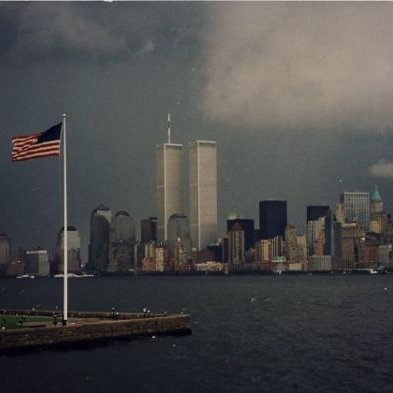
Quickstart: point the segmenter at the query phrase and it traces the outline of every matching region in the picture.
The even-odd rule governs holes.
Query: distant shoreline
[[[384,271],[372,272],[364,270],[354,270],[350,271],[283,271],[279,272],[267,271],[240,271],[224,272],[220,271],[184,272],[140,272],[118,273],[112,273],[88,274],[79,276],[77,275],[70,275],[68,279],[88,279],[112,277],[125,277],[148,276],[160,277],[161,276],[239,276],[273,276],[288,275],[292,276],[297,275],[324,275],[322,276],[331,275],[337,276],[354,275],[387,275],[393,273],[390,271]],[[4,276],[0,278],[7,279],[62,279],[63,275],[48,276],[32,275],[26,275],[22,276]]]

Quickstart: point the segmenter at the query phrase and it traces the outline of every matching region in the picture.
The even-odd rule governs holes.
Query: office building
[[[330,271],[333,269],[332,262],[332,257],[331,255],[327,255],[321,256],[314,255],[309,257],[308,266],[308,270],[311,271]]]
[[[108,272],[126,272],[133,268],[135,236],[135,227],[133,219],[132,219],[127,211],[118,211],[112,219],[110,226],[109,239],[109,257]]]
[[[254,219],[244,219],[235,217],[231,217],[227,219],[227,232],[229,232],[234,229],[234,230],[238,230],[239,228],[244,231],[245,243],[245,251],[255,247],[255,234]]]
[[[325,217],[325,230],[324,255],[328,255],[333,256],[335,253],[334,247],[335,239],[334,231],[337,224],[336,220],[335,222],[334,216],[330,208]]]
[[[212,141],[197,140],[189,144],[189,177],[190,215],[189,213],[192,246],[198,250],[204,249],[211,244],[217,243],[218,238],[217,235],[217,151],[216,142]]]
[[[180,249],[186,253],[186,254],[190,254],[191,250],[190,225],[187,216],[180,214],[172,214],[169,219],[168,224],[168,238],[167,243],[170,256],[173,256],[175,249]]]
[[[153,241],[157,241],[157,218],[155,217],[149,217],[149,218],[141,220],[141,242],[142,244],[147,243]]]
[[[155,272],[163,272],[172,270],[169,261],[168,250],[165,244],[163,243],[159,243],[155,246],[154,251]]]
[[[369,231],[375,233],[380,233],[385,232],[386,224],[385,225],[386,220],[384,212],[384,207],[383,202],[376,185],[373,193],[371,198],[370,209],[370,220]]]
[[[273,258],[273,244],[272,246],[273,240],[271,239],[264,239],[258,241],[255,246],[256,250],[256,255],[255,259],[257,263],[262,263],[271,262]]]
[[[109,260],[109,239],[110,225],[112,218],[112,214],[110,209],[103,205],[101,205],[92,211],[90,218],[90,233],[89,256],[88,270],[94,272],[103,272],[107,271]]]
[[[260,234],[261,239],[272,239],[277,236],[281,236],[285,240],[285,229],[287,225],[287,202],[282,200],[267,200],[259,202],[259,212]]]
[[[285,230],[285,240],[286,238],[285,244],[284,251],[287,261],[293,262],[297,261],[297,235],[295,226],[291,225],[287,225],[286,229]]]
[[[370,213],[370,196],[369,192],[343,192],[341,196],[341,202],[344,207],[344,211],[346,222],[357,222],[361,224],[363,228],[366,233],[369,229]]]
[[[306,237],[303,235],[297,234],[295,225],[287,225],[285,232],[285,239],[286,237],[284,249],[285,256],[288,262],[295,264],[289,270],[303,270],[305,264],[307,259],[307,246]]]
[[[231,230],[228,234],[228,249],[229,263],[234,265],[243,264],[245,263],[245,235],[243,229],[242,231],[239,226],[237,230]]]
[[[311,220],[307,222],[307,241],[308,253],[311,257],[311,255],[324,255],[325,235],[325,217],[320,217],[315,220]]]
[[[362,225],[356,222],[341,224],[337,222],[335,233],[335,241],[334,270],[338,270],[347,271],[361,267],[364,260],[364,246],[365,234]]]
[[[9,237],[5,234],[0,234],[0,275],[4,275],[6,271],[7,267],[10,263],[11,255],[11,246]]]
[[[26,262],[25,269],[25,273],[31,275],[40,275],[44,276],[49,274],[50,270],[48,253],[47,250],[34,250],[32,251],[26,251],[25,264]]]
[[[170,118],[168,113],[168,142],[156,147],[156,186],[157,208],[157,240],[161,242],[167,240],[167,229],[169,217],[175,213],[179,214],[183,212],[183,202],[182,198],[183,192],[182,174],[183,166],[183,148],[181,144],[175,144],[171,143],[170,132]]]
[[[81,273],[81,256],[80,252],[81,246],[81,238],[79,232],[76,228],[72,226],[68,226],[67,235],[67,247],[68,251],[67,258],[68,273]],[[55,273],[64,273],[64,228],[61,228],[57,236],[56,248],[55,265]]]
[[[323,216],[324,218],[329,210],[329,206],[328,206],[310,205],[312,206],[307,206],[307,222],[312,221],[316,221]]]

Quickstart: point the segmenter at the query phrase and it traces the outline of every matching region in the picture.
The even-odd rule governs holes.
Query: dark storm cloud
[[[10,234],[14,245],[53,247],[56,233],[61,226],[61,160],[46,159],[18,164],[10,162],[10,139],[13,134],[39,131],[58,121],[62,113],[68,113],[69,222],[81,231],[85,251],[89,240],[89,214],[99,203],[106,203],[114,212],[127,209],[136,221],[155,214],[154,163],[155,145],[164,141],[166,133],[166,115],[169,110],[173,112],[174,138],[182,138],[182,121],[187,122],[193,111],[188,104],[195,99],[197,83],[192,69],[198,58],[198,30],[203,22],[202,13],[197,5],[146,3],[0,3],[0,106],[2,110],[0,121],[0,159],[3,170],[0,174],[0,183],[6,192],[0,193],[0,230]],[[181,110],[183,115],[183,121],[178,114]],[[17,218],[23,216],[23,222]]]
[[[37,63],[66,61],[75,63],[79,61],[88,62],[107,62],[111,63],[135,57],[139,57],[158,49],[164,51],[170,46],[175,46],[195,33],[192,28],[178,16],[183,14],[183,6],[176,7],[175,12],[168,12],[164,5],[157,4],[153,5],[133,3],[129,4],[115,3],[99,3],[94,5],[87,3],[62,3],[55,6],[50,3],[29,3],[6,6],[2,6],[1,18],[3,34],[6,38],[0,46],[1,52],[4,58],[18,65],[22,62]]]

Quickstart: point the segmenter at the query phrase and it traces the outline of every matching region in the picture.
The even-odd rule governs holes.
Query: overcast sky
[[[224,228],[225,219],[229,212],[258,221],[258,201],[270,198],[287,199],[290,221],[304,232],[306,206],[315,204],[335,205],[342,191],[371,191],[377,183],[387,211],[393,211],[393,39],[393,3],[385,3],[298,3],[225,3],[188,2],[154,3],[0,3],[0,163],[0,232],[9,233],[13,246],[54,248],[57,232],[62,225],[62,194],[61,159],[53,158],[11,163],[11,136],[43,130],[58,122],[65,111],[68,115],[67,127],[69,190],[69,224],[80,229],[84,251],[89,243],[89,214],[102,202],[114,211],[127,210],[137,223],[143,218],[155,215],[155,146],[166,140],[166,112],[172,112],[172,141],[185,144],[194,139],[216,139],[218,146],[218,197],[220,229]]]

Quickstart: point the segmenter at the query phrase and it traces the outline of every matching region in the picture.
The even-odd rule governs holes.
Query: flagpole
[[[64,271],[63,300],[63,319],[62,323],[64,326],[67,324],[68,314],[68,234],[67,211],[67,171],[66,148],[66,114],[63,114],[63,196],[64,206],[63,210],[64,216],[63,239],[64,263]]]

